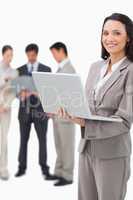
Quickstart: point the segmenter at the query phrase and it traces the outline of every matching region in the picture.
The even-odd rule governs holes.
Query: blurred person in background
[[[55,116],[53,116],[53,126],[54,132],[55,144],[57,156],[55,167],[55,173],[54,171],[55,177],[59,180],[53,185],[58,186],[62,186],[66,185],[71,184],[73,183],[74,167],[74,163],[75,143],[75,125],[71,122],[67,120],[64,120]],[[72,64],[68,56],[68,52],[67,48],[65,44],[61,42],[57,42],[50,47],[51,52],[58,65],[57,73],[66,73],[71,74],[76,73],[75,69]]]
[[[3,180],[8,180],[9,176],[8,167],[8,151],[7,153],[8,147],[7,149],[8,143],[8,134],[11,118],[11,104],[14,98],[15,98],[15,94],[13,92],[11,88],[10,81],[16,78],[18,74],[16,70],[11,68],[11,66],[10,64],[13,58],[13,48],[9,45],[5,45],[2,49],[2,60],[0,63],[0,178]]]
[[[20,129],[20,145],[18,161],[19,163],[18,170],[15,176],[18,177],[25,175],[27,168],[27,156],[28,142],[30,137],[31,127],[33,123],[36,132],[39,144],[39,165],[40,165],[43,177],[47,180],[53,179],[53,177],[50,173],[49,171],[49,167],[47,163],[47,136],[48,118],[45,112],[44,111],[41,103],[37,93],[31,91],[25,90],[21,90],[20,95],[20,104],[18,117],[19,121]],[[25,48],[25,52],[27,57],[27,63],[17,69],[20,77],[25,76],[30,77],[28,76],[32,77],[32,72],[38,71],[41,72],[51,72],[51,68],[39,62],[38,59],[39,48],[37,44],[30,44]]]

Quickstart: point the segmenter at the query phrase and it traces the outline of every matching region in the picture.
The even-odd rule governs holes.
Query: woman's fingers
[[[58,114],[59,118],[68,119],[70,118],[70,116],[65,109],[66,108],[60,107],[57,112],[57,116]]]
[[[61,117],[64,119],[68,119],[68,115],[65,109],[66,108],[61,108]]]
[[[74,117],[70,116],[70,114],[66,111],[65,111],[65,115],[67,119],[72,119]]]
[[[4,113],[8,111],[9,110],[3,107],[0,107],[0,113]]]
[[[85,125],[85,120],[83,119],[74,117],[70,115],[69,114],[65,109],[66,108],[60,107],[57,112],[58,117],[61,118],[69,120],[74,123],[79,124],[79,125],[84,127]]]
[[[60,118],[64,117],[63,116],[62,108],[59,108],[57,112],[58,117]]]
[[[62,114],[63,118],[67,118],[67,113],[65,109],[63,107],[62,110]]]

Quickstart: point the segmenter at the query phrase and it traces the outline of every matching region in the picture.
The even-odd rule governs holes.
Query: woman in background
[[[7,167],[7,163],[8,158],[7,151],[7,137],[10,123],[11,113],[11,108],[10,108],[12,100],[16,97],[15,96],[11,88],[10,81],[15,78],[17,77],[17,72],[16,70],[11,68],[10,64],[12,60],[13,56],[13,49],[11,46],[7,45],[2,48],[2,56],[3,58],[1,62],[0,63],[0,179],[4,180],[8,180],[9,176],[9,173]]]
[[[61,117],[68,118],[75,123],[79,124],[82,128],[82,137],[80,145],[79,172],[79,200],[124,200],[126,192],[127,181],[128,181],[130,174],[130,166],[131,144],[130,130],[133,119],[133,21],[127,16],[119,13],[115,13],[104,20],[101,39],[102,47],[102,60],[92,64],[86,84],[86,91],[90,109],[92,114],[107,117],[121,118],[122,122],[92,121],[94,120],[75,118],[71,117],[63,108],[59,109],[59,116]]]

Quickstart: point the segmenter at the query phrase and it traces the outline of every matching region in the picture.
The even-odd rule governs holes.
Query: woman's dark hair
[[[2,48],[2,55],[4,55],[6,51],[10,50],[14,50],[13,49],[10,45],[4,45]]]
[[[113,13],[113,14],[105,18],[102,29],[102,33],[103,33],[103,29],[105,24],[108,20],[113,20],[118,21],[125,25],[125,30],[126,28],[127,35],[129,39],[129,43],[128,41],[125,48],[125,53],[127,57],[130,61],[133,61],[133,21],[127,16],[123,14],[117,13]],[[101,57],[106,60],[109,56],[109,54],[104,47],[102,43],[102,40],[101,42],[102,48]],[[102,34],[101,37],[102,39]]]
[[[39,48],[37,44],[30,44],[28,45],[27,46],[25,49],[26,54],[27,53],[31,51],[34,51],[37,55],[39,51]]]
[[[67,48],[65,44],[61,42],[57,42],[53,44],[50,48],[50,50],[55,49],[58,51],[61,49],[63,49],[64,52],[67,57],[68,53]]]

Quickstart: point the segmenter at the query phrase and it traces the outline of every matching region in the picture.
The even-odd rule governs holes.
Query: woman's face
[[[4,63],[10,64],[13,58],[13,50],[10,50],[10,49],[6,51],[3,55],[3,60],[6,62]]]
[[[111,55],[124,53],[125,55],[125,47],[127,42],[129,41],[125,27],[125,25],[118,21],[112,20],[108,20],[104,25],[102,35],[102,43],[107,52]]]

